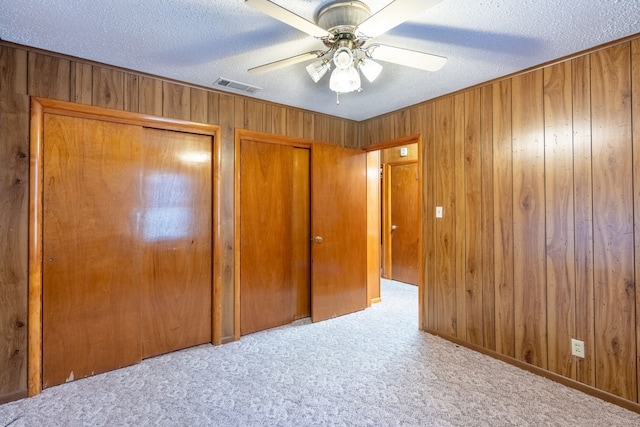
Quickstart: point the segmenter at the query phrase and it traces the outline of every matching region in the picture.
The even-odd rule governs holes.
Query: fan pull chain
[[[336,104],[338,105],[340,104],[339,97],[339,92],[336,92]]]

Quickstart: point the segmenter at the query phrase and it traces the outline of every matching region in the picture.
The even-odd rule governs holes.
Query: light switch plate
[[[401,147],[400,150],[400,156],[403,157],[407,156],[408,154],[408,148],[406,147]]]
[[[437,206],[436,209],[436,218],[443,218],[443,207],[439,206]]]

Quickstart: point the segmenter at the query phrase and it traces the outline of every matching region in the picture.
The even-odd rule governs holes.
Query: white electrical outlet
[[[585,356],[585,351],[584,342],[579,340],[573,339],[571,339],[571,343],[572,355],[573,355],[577,357],[584,358]]]

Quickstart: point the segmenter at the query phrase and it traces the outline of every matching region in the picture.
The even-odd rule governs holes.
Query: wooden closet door
[[[212,272],[212,224],[211,157],[213,142],[210,136],[199,135],[155,129],[144,129],[142,142],[143,152],[139,233],[143,250],[143,275],[138,279],[141,288],[142,326],[142,349],[144,358],[196,345],[211,342]]]
[[[242,140],[240,148],[240,244],[240,329],[242,335],[293,322],[296,309],[294,297],[296,291],[292,282],[292,234],[293,150],[292,146],[246,140]]]
[[[141,127],[49,114],[45,117],[43,232],[43,388],[139,362],[141,358],[140,331],[139,284],[143,276],[141,247],[138,242],[137,230],[141,188],[139,176]]]
[[[390,165],[390,174],[391,228],[391,279],[410,284],[418,285],[419,277],[419,213],[418,198],[419,194],[418,177],[418,162]]]

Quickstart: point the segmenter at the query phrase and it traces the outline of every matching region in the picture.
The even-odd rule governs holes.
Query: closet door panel
[[[142,252],[137,240],[137,218],[140,191],[138,174],[141,155],[139,144],[141,128],[129,125],[47,114],[45,118],[44,171],[43,266],[43,388],[135,363],[141,360],[140,337],[139,282],[142,275]]]
[[[154,129],[144,129],[142,144],[143,159],[142,164],[140,227],[139,232],[143,249],[143,275],[139,281],[142,291],[141,305],[143,318],[142,337],[143,357],[149,357],[200,344],[211,342],[212,270],[212,226],[211,155],[213,144],[212,138],[208,136]]]

